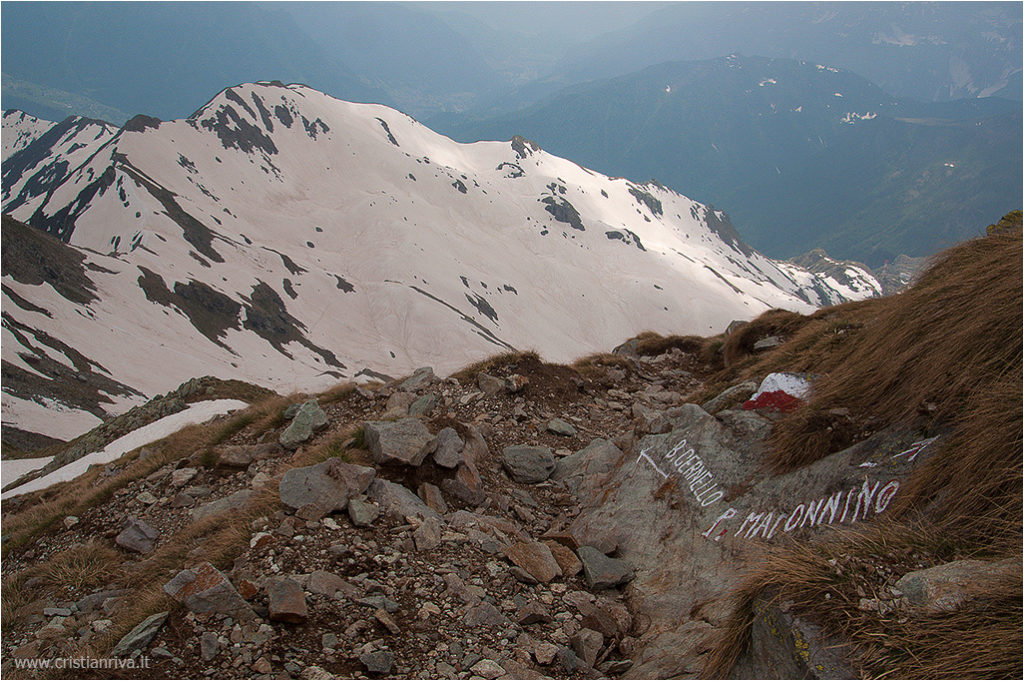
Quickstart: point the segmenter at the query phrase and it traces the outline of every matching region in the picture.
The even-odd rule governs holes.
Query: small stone
[[[529,601],[519,608],[516,613],[516,621],[523,625],[527,625],[540,622],[544,623],[552,621],[552,617],[544,607],[536,601]]]
[[[321,637],[321,645],[323,649],[328,650],[337,649],[339,642],[338,636],[329,632],[323,634]]]
[[[275,542],[274,536],[267,532],[258,532],[251,537],[249,544],[251,549],[258,550],[262,549],[271,545]]]
[[[272,667],[271,663],[266,656],[262,656],[252,666],[253,670],[260,674],[270,674],[272,671]]]
[[[182,487],[193,479],[197,474],[198,470],[196,468],[188,467],[183,468],[172,471],[171,476],[171,485],[175,487]]]
[[[436,406],[437,402],[437,398],[435,395],[428,393],[415,400],[408,408],[408,415],[411,417],[421,417],[430,414]]]
[[[359,656],[359,660],[364,666],[368,672],[376,674],[386,674],[390,673],[394,661],[393,654],[387,651],[377,651],[375,652],[365,653]]]
[[[204,632],[200,638],[200,649],[201,657],[204,661],[209,662],[219,654],[220,650],[220,644],[216,634],[209,632]]]
[[[471,667],[471,671],[479,676],[490,680],[495,679],[505,674],[505,669],[492,660],[488,659],[482,659]]]
[[[367,527],[372,525],[379,515],[380,512],[378,506],[374,504],[361,499],[351,498],[348,502],[347,510],[352,524],[357,527]]]
[[[102,633],[107,631],[113,625],[112,620],[108,619],[98,619],[91,622],[91,626],[94,631],[98,633]]]
[[[533,654],[538,663],[542,665],[548,665],[553,662],[559,649],[558,646],[544,642],[536,642],[533,648]]]
[[[115,543],[125,549],[144,554],[152,550],[155,542],[159,537],[159,531],[143,521],[129,517],[124,527],[115,539]]]
[[[301,623],[308,619],[308,610],[302,588],[293,580],[285,578],[268,579],[267,588],[269,616],[269,620],[293,623]]]
[[[512,622],[493,605],[485,601],[482,601],[469,609],[463,621],[467,626],[474,627],[482,626],[490,628],[507,627]]]
[[[606,556],[603,552],[591,546],[584,546],[579,549],[578,554],[583,566],[585,579],[589,587],[593,589],[600,589],[611,588],[627,582],[633,579],[633,571],[624,561]]]
[[[58,607],[43,607],[43,615],[46,617],[52,617],[56,616],[65,617],[69,617],[73,614],[70,608]]]
[[[393,635],[397,635],[401,633],[401,630],[395,622],[384,609],[378,608],[374,613],[374,617]]]
[[[576,429],[569,423],[559,418],[553,418],[548,422],[546,427],[548,431],[557,435],[568,437],[576,436]]]
[[[515,482],[530,484],[542,482],[550,477],[555,468],[555,461],[551,449],[547,447],[541,447],[518,445],[504,448],[501,457],[502,464]]]
[[[79,523],[79,518],[76,516],[67,516],[63,519],[63,523],[66,529],[70,529]]]
[[[417,551],[427,551],[437,547],[441,542],[441,526],[439,521],[434,518],[426,518],[413,533],[413,538]]]
[[[599,653],[604,642],[603,637],[601,633],[593,630],[584,628],[571,637],[571,643],[573,650],[577,656],[584,660],[588,666],[593,667],[596,662]]]
[[[141,503],[145,505],[151,505],[157,502],[158,500],[154,495],[147,491],[144,491],[136,496],[136,499]]]
[[[225,576],[208,562],[197,564],[192,568],[180,571],[173,579],[163,586],[163,591],[176,600],[182,603],[194,613],[215,613],[228,615],[237,619],[249,620],[254,618],[255,614],[249,605],[234,588]]]

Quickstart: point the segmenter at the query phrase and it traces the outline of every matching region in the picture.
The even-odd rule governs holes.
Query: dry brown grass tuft
[[[780,472],[796,469],[832,452],[812,443],[817,422],[808,412],[822,414],[834,408],[848,408],[859,421],[877,417],[888,423],[913,423],[925,416],[931,423],[950,423],[960,418],[973,395],[991,391],[996,383],[1008,377],[1020,386],[1022,366],[1022,330],[1024,326],[1020,230],[966,242],[942,254],[912,289],[898,296],[862,303],[846,310],[845,319],[831,319],[838,335],[849,335],[818,362],[818,370],[825,374],[815,385],[814,394],[806,405],[775,426],[771,467]],[[782,348],[787,354],[776,355],[773,360],[803,354]],[[821,350],[821,339],[810,345]]]
[[[774,335],[789,336],[807,323],[809,318],[790,311],[779,309],[773,309],[765,312],[755,319],[741,327],[731,334],[725,337],[722,352],[724,362],[727,367],[733,365],[753,353],[753,346],[759,340],[765,337]]]
[[[894,570],[887,587],[900,575],[913,570],[919,562],[938,564],[967,557],[1005,558],[1007,554],[975,552],[968,543],[954,541],[941,527],[930,524],[888,522],[859,530],[834,533],[830,540],[809,544],[792,543],[771,552],[758,568],[751,571],[734,593],[734,609],[704,664],[702,678],[727,678],[746,647],[759,610],[773,603],[787,602],[791,611],[822,626],[825,634],[844,641],[848,660],[865,678],[1020,678],[1022,637],[1022,592],[1019,567],[973,585],[972,598],[955,612],[938,614],[906,605],[886,614],[859,608],[860,598],[876,595],[880,584],[876,566],[884,565]],[[1010,552],[1010,559],[1020,561],[1019,552]]]
[[[701,352],[706,342],[703,338],[695,336],[680,336],[676,335],[664,336],[651,331],[645,331],[634,338],[638,341],[636,349],[637,354],[644,356],[652,356],[662,354],[673,348],[677,348],[683,352],[696,354]]]
[[[627,371],[634,371],[635,367],[634,363],[626,357],[610,353],[595,353],[575,360],[570,366],[578,373],[582,376],[589,378],[604,374],[607,367],[615,367],[623,369]]]
[[[321,406],[338,402],[346,398],[356,391],[356,385],[351,382],[344,382],[317,395],[317,401]]]
[[[524,360],[530,360],[537,363],[541,361],[539,354],[535,350],[515,351],[498,354],[470,365],[451,375],[461,383],[474,382],[478,373],[483,372],[493,372],[505,366],[512,365]]]

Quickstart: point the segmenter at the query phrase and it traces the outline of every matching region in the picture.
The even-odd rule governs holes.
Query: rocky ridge
[[[148,659],[148,674],[170,678],[228,677],[297,678],[357,677],[526,678],[660,677],[696,674],[712,635],[729,614],[724,594],[746,564],[772,543],[819,534],[830,525],[851,524],[884,513],[906,471],[929,455],[931,441],[911,432],[885,431],[794,474],[765,479],[754,463],[777,411],[739,409],[756,384],[735,387],[700,406],[694,402],[713,366],[708,354],[682,342],[651,350],[634,343],[569,367],[545,364],[530,354],[508,354],[441,380],[425,367],[406,379],[295,400],[261,433],[256,420],[213,448],[168,452],[156,445],[104,467],[99,480],[129,474],[136,456],[167,462],[5,554],[5,580],[19,580],[24,592],[3,633],[5,673],[18,675],[13,660],[87,650]],[[98,549],[118,567],[85,587],[49,582],[32,567]],[[245,541],[225,555],[195,528],[231,524]],[[17,513],[42,498],[37,494],[4,502],[5,515]],[[152,605],[143,618],[130,608],[144,595]]]

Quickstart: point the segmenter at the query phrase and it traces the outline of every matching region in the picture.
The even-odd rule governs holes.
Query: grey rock
[[[153,494],[147,491],[143,491],[135,497],[139,502],[145,505],[151,505],[157,502],[159,500]]]
[[[489,455],[489,449],[484,436],[475,426],[469,425],[466,428],[466,437],[464,446],[462,452],[463,459],[465,463],[474,465],[483,460]]]
[[[325,570],[318,570],[311,573],[305,581],[305,588],[312,593],[336,598],[340,595],[351,598],[358,597],[360,590],[339,576]]]
[[[752,348],[755,352],[774,348],[782,345],[784,341],[782,337],[776,336],[768,336],[755,342]]]
[[[380,513],[379,509],[376,505],[358,498],[353,498],[348,501],[347,509],[350,519],[353,525],[357,527],[366,527],[371,526],[378,517]]]
[[[595,438],[587,447],[559,460],[551,477],[555,480],[564,481],[571,492],[585,498],[603,486],[603,477],[614,470],[622,455],[622,451],[612,443],[602,438]]]
[[[579,659],[573,651],[567,647],[561,645],[558,649],[555,655],[555,660],[559,668],[566,674],[571,674],[579,670],[584,666],[583,662]]]
[[[415,418],[406,418],[393,422],[381,421],[364,423],[364,429],[366,445],[373,457],[375,463],[382,464],[397,463],[415,466],[419,466],[427,455],[433,439],[428,428]]]
[[[297,509],[312,504],[319,508],[325,514],[347,508],[350,498],[363,493],[377,474],[373,468],[346,463],[336,458],[330,458],[316,465],[288,470],[281,479],[279,490],[282,502],[289,507]]]
[[[477,374],[476,380],[478,388],[488,397],[493,397],[504,392],[506,387],[505,382],[501,379],[486,373],[482,372]]]
[[[160,535],[158,530],[143,521],[130,517],[122,530],[115,538],[115,543],[125,549],[144,554],[150,552]]]
[[[263,443],[254,445],[232,445],[219,448],[218,467],[227,468],[247,468],[252,462],[283,456],[285,451],[279,443]]]
[[[172,580],[163,586],[163,591],[195,613],[213,613],[227,615],[239,620],[250,620],[256,617],[249,605],[235,589],[226,576],[209,563],[205,562],[191,568],[180,571]]]
[[[434,461],[440,466],[450,469],[456,468],[463,460],[462,453],[465,445],[463,441],[456,431],[450,427],[445,427],[436,435],[436,447],[433,454]]]
[[[473,665],[470,669],[473,673],[485,679],[496,679],[506,673],[505,669],[493,660],[487,659],[481,659]]]
[[[412,376],[405,380],[398,386],[400,390],[407,391],[416,391],[427,387],[437,380],[437,379],[431,367],[423,367],[415,370]]]
[[[970,599],[972,586],[1005,573],[1007,569],[1012,569],[1012,565],[1004,563],[994,563],[978,560],[960,560],[908,573],[899,579],[895,585],[911,605],[922,607],[933,613],[954,612]]]
[[[220,653],[220,644],[216,634],[208,631],[203,633],[200,638],[200,653],[203,661],[208,662],[215,658]]]
[[[745,381],[728,388],[714,398],[701,405],[701,408],[709,414],[714,414],[727,408],[741,401],[744,401],[758,389],[758,383],[754,381]]]
[[[285,410],[283,415],[285,419],[290,420],[294,419],[294,418],[302,407],[302,403],[295,403],[288,406]]]
[[[369,596],[358,598],[354,600],[356,604],[377,609],[381,609],[388,613],[396,613],[400,608],[400,604],[379,594],[375,594]]]
[[[467,626],[492,628],[505,627],[511,626],[511,621],[504,615],[493,605],[485,601],[482,601],[477,604],[469,608],[463,621]]]
[[[502,464],[516,482],[529,484],[541,482],[548,479],[555,469],[555,460],[551,449],[547,447],[517,445],[504,448],[501,457]]]
[[[611,588],[627,582],[633,579],[633,571],[624,561],[606,556],[603,552],[592,546],[582,546],[577,552],[583,566],[585,580],[590,588],[595,589]]]
[[[161,612],[148,617],[141,622],[120,640],[110,653],[111,657],[123,657],[136,651],[140,651],[145,649],[165,622],[169,614],[168,612]]]
[[[191,515],[194,521],[198,521],[210,516],[216,515],[230,511],[240,509],[246,505],[255,493],[252,489],[243,489],[223,498],[209,502],[191,510]]]
[[[370,499],[378,503],[382,511],[389,519],[400,522],[404,522],[406,517],[433,518],[440,521],[440,516],[432,509],[427,506],[412,492],[402,485],[378,478],[369,486],[368,493]]]
[[[316,431],[326,426],[328,422],[327,415],[319,406],[315,400],[310,400],[302,405],[287,428],[282,432],[278,442],[287,449],[295,449],[301,444],[309,440]]]
[[[362,654],[358,658],[368,672],[376,674],[385,674],[390,673],[394,660],[393,654],[388,651],[377,651]]]
[[[413,538],[415,545],[417,551],[427,551],[437,547],[441,542],[441,522],[435,518],[426,518],[413,533]]]
[[[559,418],[552,418],[547,424],[546,429],[550,432],[560,436],[571,437],[576,435],[576,430],[574,426]]]
[[[192,480],[198,474],[198,469],[191,467],[186,467],[172,471],[171,476],[171,485],[177,487],[183,486]]]
[[[390,417],[403,417],[408,415],[410,406],[416,401],[416,395],[409,392],[398,391],[392,394],[388,399],[386,405],[386,415]]]
[[[437,404],[437,397],[431,393],[427,393],[414,401],[408,408],[408,415],[411,417],[420,417],[428,415],[433,411]]]
[[[53,617],[57,616],[62,617],[69,617],[73,614],[71,608],[57,607],[43,607],[43,615],[46,617]]]

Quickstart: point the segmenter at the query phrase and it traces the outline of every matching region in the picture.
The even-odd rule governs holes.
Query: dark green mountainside
[[[900,253],[923,256],[977,234],[976,228],[1021,202],[1021,104],[992,98],[930,104],[898,100],[854,73],[792,60],[732,56],[708,61],[666,63],[626,76],[567,88],[523,112],[477,121],[448,122],[440,130],[461,140],[506,139],[517,133],[534,140],[548,151],[608,174],[643,180],[653,177],[689,197],[726,208],[747,242],[773,257],[791,257],[820,246],[832,255],[878,265]]]

